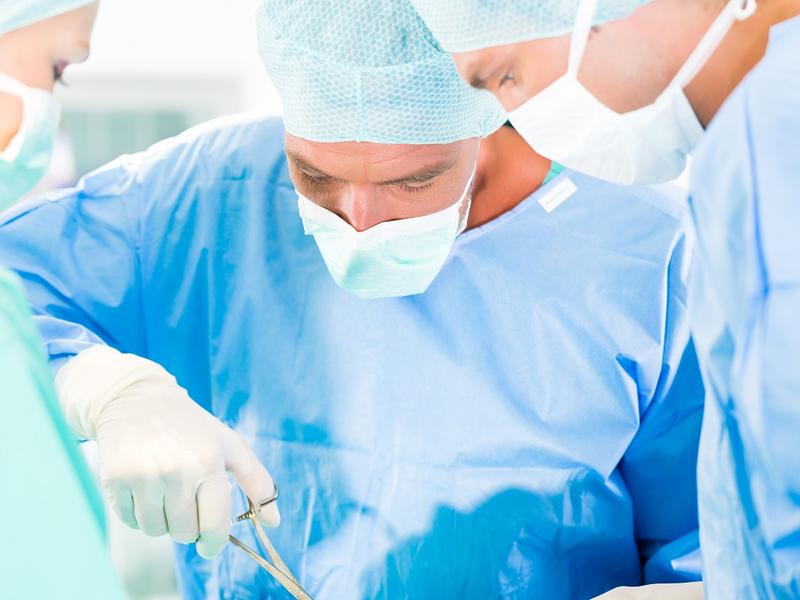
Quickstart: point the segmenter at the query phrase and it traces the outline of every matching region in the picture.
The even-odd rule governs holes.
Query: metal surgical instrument
[[[229,535],[229,540],[254,560],[276,580],[295,598],[299,600],[312,600],[311,596],[305,591],[280,556],[266,534],[259,520],[258,516],[260,509],[277,500],[279,493],[275,484],[275,493],[271,498],[256,505],[249,499],[249,511],[235,518],[235,522],[249,520],[254,526],[259,540],[269,556],[270,562],[263,557],[257,552],[232,535]]]

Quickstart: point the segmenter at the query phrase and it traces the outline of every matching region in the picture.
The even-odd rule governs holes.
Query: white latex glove
[[[57,374],[56,383],[67,421],[78,437],[97,441],[100,476],[111,505],[122,521],[150,536],[169,534],[181,543],[197,542],[198,554],[209,559],[219,553],[227,543],[231,520],[231,486],[225,472],[230,472],[249,498],[258,503],[273,497],[275,488],[270,475],[241,437],[191,400],[188,394],[168,372],[154,362],[98,344],[71,359]],[[276,527],[281,520],[275,502],[262,508],[260,516],[265,526]]]
[[[694,583],[670,584],[658,584],[635,587],[618,587],[602,595],[595,598],[594,600],[703,600],[704,596],[702,582]]]

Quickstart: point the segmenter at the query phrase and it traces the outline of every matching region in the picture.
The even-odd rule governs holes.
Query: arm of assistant
[[[18,207],[0,219],[0,263],[5,263],[22,278],[57,376],[57,385],[65,418],[78,438],[97,440],[101,479],[113,507],[123,521],[149,535],[172,534],[179,542],[198,542],[198,551],[209,558],[225,546],[230,525],[230,486],[225,472],[232,473],[247,495],[257,502],[272,497],[274,488],[270,475],[239,436],[195,403],[172,375],[148,359],[147,334],[141,290],[148,282],[142,278],[138,240],[145,223],[141,199],[144,173],[139,157],[129,157],[112,164],[84,178],[76,187]],[[276,506],[270,503],[260,514],[266,525],[275,526],[280,521]],[[166,192],[159,197],[157,210],[169,210],[170,197]]]
[[[738,234],[752,249],[753,272],[758,274],[748,282],[746,301],[740,300],[741,309],[731,317],[736,353],[733,359],[730,390],[738,427],[731,450],[737,463],[736,477],[748,477],[746,486],[737,481],[730,483],[740,494],[738,500],[753,529],[749,532],[753,544],[761,545],[768,560],[752,568],[769,574],[770,588],[796,592],[800,587],[800,455],[798,451],[798,433],[800,426],[800,216],[798,156],[800,152],[800,86],[800,73],[794,52],[782,53],[781,65],[775,59],[758,73],[757,83],[746,88],[743,104],[748,136],[747,152],[734,163],[737,177],[731,179],[732,184],[750,193],[734,207],[746,206],[751,215],[750,228]],[[800,39],[794,35],[794,48]]]

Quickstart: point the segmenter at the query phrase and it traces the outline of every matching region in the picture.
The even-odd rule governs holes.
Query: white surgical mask
[[[733,0],[722,11],[678,73],[653,104],[622,114],[607,107],[578,81],[578,72],[591,30],[597,0],[582,0],[571,40],[568,73],[509,113],[509,119],[517,131],[538,153],[577,171],[618,184],[647,184],[664,182],[678,177],[685,167],[687,156],[698,143],[704,132],[683,90],[708,60],[736,20],[747,18],[755,11],[756,0]]]
[[[0,91],[19,97],[23,104],[23,115],[20,129],[7,147],[0,154],[0,211],[10,205],[32,189],[45,173],[50,162],[54,140],[60,117],[60,107],[53,95],[45,91],[27,86],[5,74],[0,73]]]
[[[328,269],[338,286],[363,299],[407,296],[425,292],[443,266],[449,255],[456,238],[466,228],[471,201],[471,186],[475,173],[474,169],[464,190],[456,202],[443,210],[426,216],[383,222],[360,233],[336,214],[299,195],[298,204],[306,235],[313,235]]]

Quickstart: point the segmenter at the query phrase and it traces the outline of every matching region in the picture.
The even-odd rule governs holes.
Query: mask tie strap
[[[582,0],[577,12],[575,24],[571,35],[568,68],[567,73],[577,79],[578,71],[582,62],[585,51],[591,31],[593,21],[597,7],[597,0]]]
[[[667,89],[677,86],[683,89],[697,74],[709,60],[721,43],[733,25],[738,20],[744,20],[753,15],[757,7],[757,0],[731,0],[725,6],[702,38],[695,49],[673,79]]]

